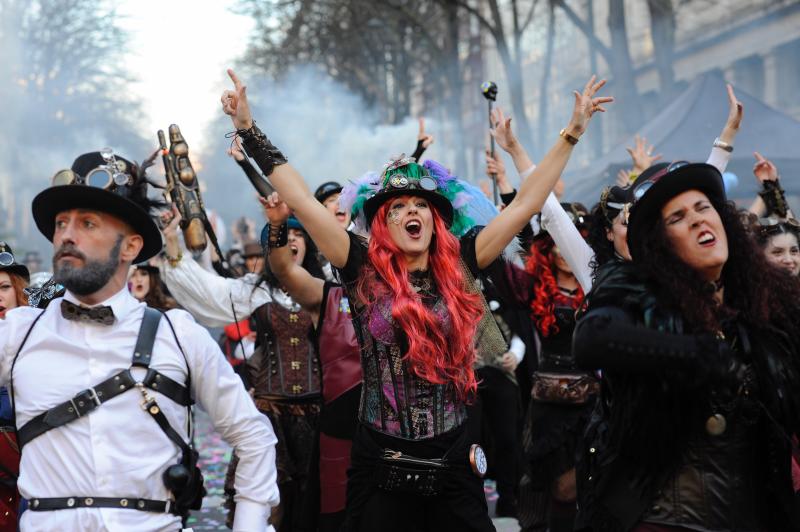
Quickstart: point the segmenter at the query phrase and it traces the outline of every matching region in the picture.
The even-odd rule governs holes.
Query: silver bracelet
[[[719,148],[726,151],[730,153],[732,153],[734,149],[733,145],[723,141],[718,137],[714,140],[713,147]]]

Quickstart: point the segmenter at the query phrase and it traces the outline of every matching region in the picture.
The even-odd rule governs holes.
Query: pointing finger
[[[238,77],[232,69],[227,69],[227,72],[230,78],[234,84],[234,86],[237,92],[239,91],[242,86],[241,82]]]

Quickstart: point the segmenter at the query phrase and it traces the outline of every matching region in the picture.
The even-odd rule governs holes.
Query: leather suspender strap
[[[33,439],[50,430],[64,425],[90,413],[103,403],[133,388],[137,383],[129,369],[122,371],[91,388],[84,390],[68,400],[33,418],[18,430],[18,441],[21,448]],[[158,391],[183,406],[188,406],[192,403],[189,389],[155,370],[149,369],[156,333],[163,313],[146,306],[133,354],[132,366],[147,368],[147,373],[142,382],[143,385]]]
[[[133,388],[136,383],[128,368],[97,385],[78,393],[72,398],[31,419],[18,430],[18,441],[21,448],[33,439],[50,430],[64,425],[90,413],[103,403]]]
[[[139,333],[134,350],[132,366],[137,367],[149,368],[157,329],[162,316],[162,312],[146,306]]]

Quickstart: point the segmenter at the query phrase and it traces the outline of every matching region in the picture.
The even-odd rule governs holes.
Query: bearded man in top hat
[[[234,447],[241,460],[236,481],[238,503],[235,530],[268,530],[269,508],[278,504],[275,463],[275,435],[267,418],[260,414],[210,335],[185,312],[173,309],[163,314],[136,300],[125,287],[129,265],[147,260],[162,249],[161,233],[148,212],[154,206],[147,196],[147,183],[143,169],[106,150],[78,156],[71,169],[57,172],[52,186],[33,198],[33,216],[40,231],[54,244],[54,278],[67,292],[44,310],[27,307],[12,310],[0,324],[0,384],[10,383],[22,455],[18,488],[30,505],[21,520],[21,530],[177,530],[190,509],[198,508],[204,491],[196,473],[196,455],[189,446],[190,405],[196,400],[207,413],[217,431]]]

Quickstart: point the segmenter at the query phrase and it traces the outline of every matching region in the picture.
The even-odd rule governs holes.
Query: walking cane
[[[483,95],[488,101],[488,114],[490,129],[493,125],[491,115],[493,106],[493,102],[495,102],[498,90],[497,84],[491,81],[486,81],[481,86],[481,91]],[[493,198],[495,206],[499,204],[499,197],[497,181],[497,174],[491,174],[493,185]],[[494,159],[495,151],[495,142],[494,137],[490,135],[490,156]]]

